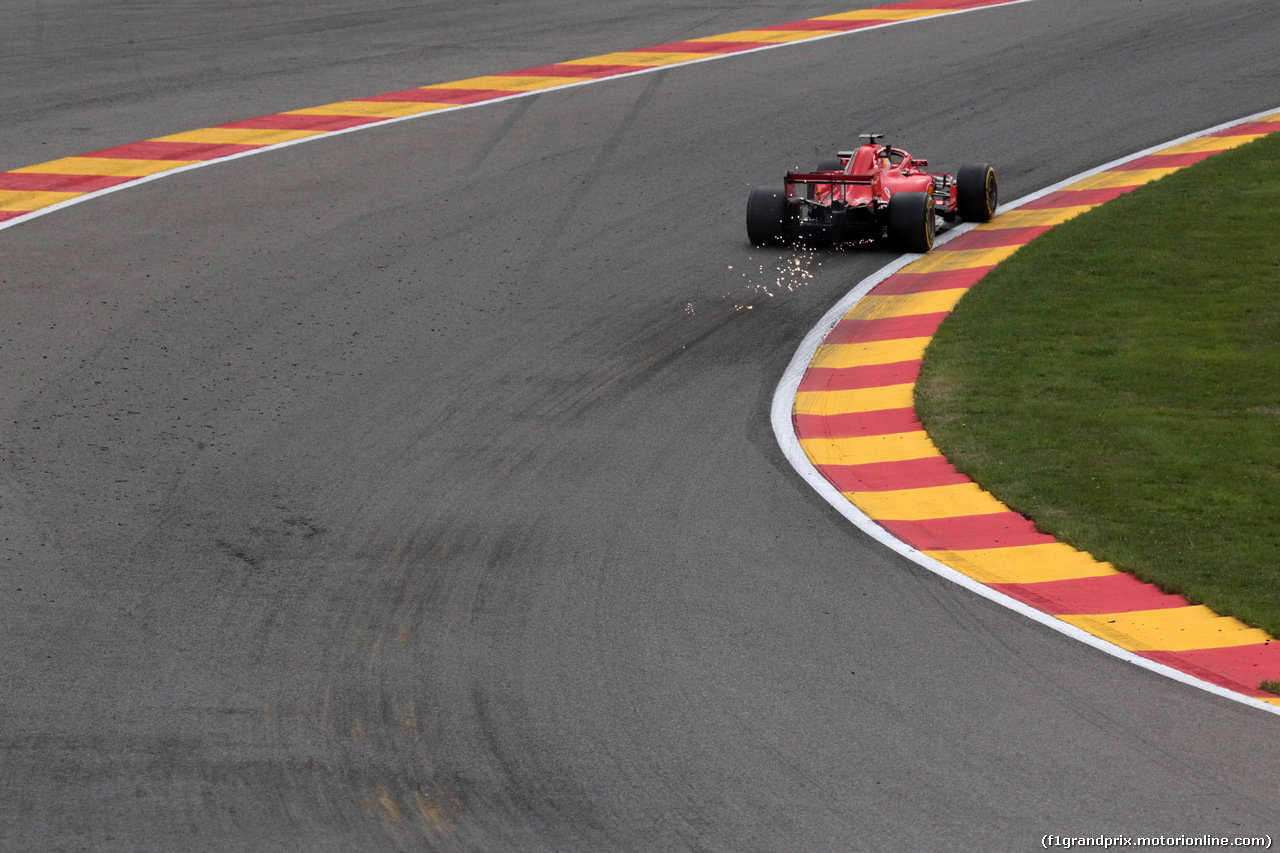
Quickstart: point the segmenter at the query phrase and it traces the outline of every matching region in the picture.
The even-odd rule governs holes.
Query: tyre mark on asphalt
[[[412,89],[297,110],[159,137],[0,173],[0,229],[109,192],[187,170],[368,127],[627,76],[844,35],[933,17],[1030,2],[1035,0],[914,0],[907,2],[706,37]]]
[[[1250,118],[1130,158],[1041,193],[938,246],[934,250],[855,289],[812,349],[804,344],[775,398],[775,428],[794,465],[797,452],[838,495],[929,567],[935,562],[990,591],[993,599],[1070,627],[1162,672],[1182,674],[1179,679],[1280,714],[1280,697],[1259,688],[1263,680],[1280,680],[1280,643],[1263,631],[1163,591],[1040,532],[1031,520],[1012,510],[955,469],[930,440],[914,409],[913,393],[926,345],[958,300],[991,269],[1037,235],[1092,208],[1207,157],[1280,130],[1279,112]]]

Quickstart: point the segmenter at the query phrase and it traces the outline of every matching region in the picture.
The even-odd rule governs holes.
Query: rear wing
[[[874,182],[872,176],[859,176],[837,173],[792,173],[788,172],[785,179],[788,183],[813,183],[851,185],[870,185]]]
[[[795,173],[787,172],[785,179],[785,193],[787,198],[805,200],[811,203],[827,204],[831,203],[833,194],[840,195],[836,188],[856,185],[870,187],[878,176],[860,175],[856,176],[840,173]]]

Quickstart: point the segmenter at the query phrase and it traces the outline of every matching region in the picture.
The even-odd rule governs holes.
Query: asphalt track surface
[[[1275,105],[1280,8],[1268,0],[1040,0],[428,117],[184,173],[57,212],[0,232],[0,850],[1010,850],[1038,848],[1042,834],[1274,834],[1280,805],[1276,719],[1087,649],[934,576],[856,532],[791,471],[769,432],[769,397],[801,337],[851,285],[892,258],[880,251],[796,255],[747,247],[741,219],[747,190],[876,130],[946,170],[973,158],[994,162],[1010,199],[1127,153]],[[0,34],[0,170],[275,111],[858,8],[858,3],[544,2],[385,4],[202,4],[17,3]]]

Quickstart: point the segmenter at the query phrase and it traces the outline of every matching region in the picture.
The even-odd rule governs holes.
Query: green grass
[[[1280,235],[1280,133],[1208,159],[1094,209],[1034,240],[978,283],[942,326],[927,353],[915,401],[926,427],[947,457],[984,487],[1058,538],[1149,581],[1280,636]]]

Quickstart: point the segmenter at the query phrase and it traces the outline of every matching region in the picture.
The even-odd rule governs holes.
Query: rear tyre
[[[756,187],[751,190],[748,201],[746,215],[747,236],[752,244],[758,246],[773,246],[786,244],[790,237],[790,217],[785,190],[780,187]]]
[[[830,171],[843,171],[845,167],[845,163],[838,157],[820,159],[815,171],[819,172]]]
[[[975,222],[988,222],[995,216],[998,200],[998,188],[996,175],[993,168],[986,164],[970,164],[962,167],[957,175],[957,209],[963,219]]]
[[[888,233],[890,244],[899,251],[907,252],[926,253],[932,248],[936,232],[935,203],[932,194],[920,192],[900,192],[891,197],[888,209]]]

